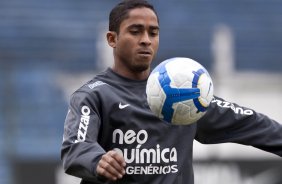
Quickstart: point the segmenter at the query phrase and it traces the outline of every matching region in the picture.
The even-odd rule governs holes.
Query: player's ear
[[[112,46],[110,47],[115,48],[116,46],[117,37],[117,33],[113,31],[108,31],[106,35],[109,46]]]

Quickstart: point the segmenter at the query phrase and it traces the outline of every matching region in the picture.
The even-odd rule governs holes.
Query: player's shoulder
[[[91,102],[89,101],[93,102],[98,100],[99,101],[101,94],[105,94],[105,93],[110,90],[105,89],[101,89],[104,87],[102,86],[107,86],[107,84],[105,82],[93,79],[92,79],[73,92],[70,97],[71,102],[74,103],[79,103],[82,101],[86,101],[84,100]]]
[[[105,82],[106,81],[99,80],[95,78],[94,78],[90,80],[83,85],[74,92],[81,92],[90,93],[97,92],[101,90],[107,86],[108,86],[110,85]]]
[[[102,73],[97,74],[90,80],[86,82],[73,93],[85,92],[83,93],[88,93],[90,94],[94,92],[98,92],[102,90],[107,90],[104,88],[108,88],[109,86],[108,82],[104,79],[106,78],[102,76],[106,75],[105,74],[105,72],[100,72]]]

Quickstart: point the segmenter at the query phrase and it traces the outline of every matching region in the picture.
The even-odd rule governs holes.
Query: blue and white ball
[[[146,88],[147,100],[152,112],[160,118],[169,123],[179,125],[185,125],[194,123],[204,115],[213,98],[213,82],[207,70],[199,63],[189,58],[176,57],[166,60],[161,63],[153,70],[148,79]]]

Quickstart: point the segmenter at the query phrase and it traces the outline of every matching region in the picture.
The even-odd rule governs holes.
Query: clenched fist
[[[122,155],[116,151],[112,150],[104,154],[101,159],[98,163],[97,168],[96,170],[98,175],[102,176],[110,180],[114,181],[118,179],[121,179],[125,173],[125,168],[126,164],[124,159]]]

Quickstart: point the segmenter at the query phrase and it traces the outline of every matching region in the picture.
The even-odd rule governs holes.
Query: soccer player
[[[109,17],[109,30],[106,36],[109,46],[113,48],[114,62],[113,66],[105,71],[100,73],[72,94],[64,128],[64,134],[61,153],[64,168],[66,173],[79,177],[82,184],[116,183],[129,184],[161,184],[193,184],[192,154],[193,140],[208,144],[231,142],[253,146],[282,157],[282,125],[269,118],[250,109],[233,104],[216,97],[211,104],[205,116],[195,123],[187,126],[172,125],[157,118],[150,110],[146,100],[145,87],[150,71],[150,65],[157,52],[159,44],[159,20],[153,6],[144,0],[126,0],[115,6],[112,10]]]

